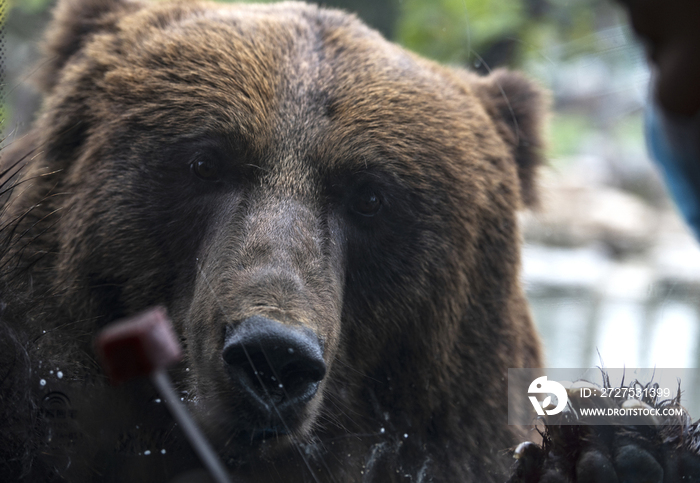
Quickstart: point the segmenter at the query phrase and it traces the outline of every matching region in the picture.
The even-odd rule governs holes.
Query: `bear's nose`
[[[272,415],[274,410],[288,409],[308,401],[316,394],[319,383],[327,373],[321,345],[315,334],[309,329],[298,329],[289,327],[265,317],[253,316],[236,326],[227,326],[223,354],[229,375],[233,381],[240,386],[258,409]]]

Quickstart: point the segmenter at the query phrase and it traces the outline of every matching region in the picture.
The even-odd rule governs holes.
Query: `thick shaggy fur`
[[[32,132],[4,157],[9,164],[19,153],[36,150],[2,216],[15,224],[14,238],[1,263],[13,266],[2,274],[7,330],[22,332],[31,362],[33,400],[58,405],[72,414],[62,431],[35,442],[40,447],[19,471],[30,478],[56,474],[74,481],[166,481],[197,463],[147,385],[137,381],[120,388],[109,388],[94,358],[93,335],[108,323],[156,304],[166,305],[186,348],[186,360],[173,374],[184,397],[238,481],[283,482],[499,481],[509,461],[502,451],[524,437],[507,424],[506,375],[508,367],[538,367],[541,363],[539,344],[519,281],[520,257],[516,211],[535,200],[534,173],[540,160],[543,99],[538,89],[518,75],[503,70],[485,78],[424,60],[392,44],[348,14],[298,3],[247,6],[178,1],[151,4],[127,0],[62,0],[49,31],[43,82],[46,105]],[[251,439],[261,428],[232,386],[221,356],[226,332],[251,316],[262,316],[294,328],[309,330],[321,341],[327,373],[314,397],[287,422],[289,433]],[[56,411],[38,411],[49,428],[59,423]]]

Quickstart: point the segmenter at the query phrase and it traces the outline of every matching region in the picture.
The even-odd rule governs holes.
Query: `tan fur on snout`
[[[341,264],[333,261],[342,259],[340,254],[325,253],[338,243],[322,247],[319,241],[328,238],[319,229],[314,212],[302,203],[264,197],[260,200],[254,198],[246,203],[248,210],[233,220],[221,219],[207,240],[202,255],[193,298],[184,331],[187,340],[197,341],[188,346],[189,360],[193,361],[191,376],[199,397],[215,417],[207,416],[202,420],[211,427],[211,432],[226,440],[235,426],[223,424],[226,430],[221,434],[219,418],[233,420],[230,414],[236,412],[235,397],[231,382],[225,372],[221,353],[224,343],[224,328],[229,327],[233,332],[243,320],[256,316],[262,316],[295,329],[309,329],[319,338],[327,368],[331,370],[340,338],[343,273]],[[317,394],[303,409],[302,425],[291,428],[298,437],[306,436],[313,428],[322,402],[325,381],[321,381]]]

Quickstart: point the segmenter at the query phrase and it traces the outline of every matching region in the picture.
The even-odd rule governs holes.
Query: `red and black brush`
[[[136,377],[149,376],[165,402],[174,418],[183,430],[191,445],[216,483],[230,483],[228,472],[186,408],[179,400],[176,394],[166,368],[182,359],[182,350],[164,308],[156,307],[133,317],[113,324],[104,329],[99,335],[96,342],[98,352],[101,356],[103,368],[115,385]]]

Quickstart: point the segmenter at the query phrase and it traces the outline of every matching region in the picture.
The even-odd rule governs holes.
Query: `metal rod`
[[[152,373],[151,380],[160,393],[176,421],[181,427],[196,453],[213,478],[216,483],[231,483],[230,477],[226,469],[216,453],[208,442],[192,417],[187,411],[185,407],[179,400],[173,388],[172,383],[167,373],[164,369],[158,369]]]

